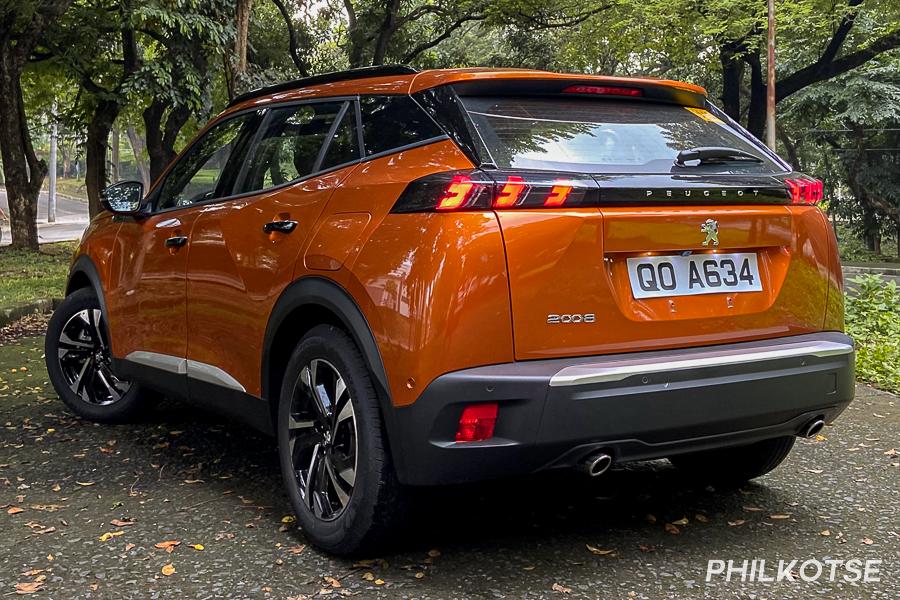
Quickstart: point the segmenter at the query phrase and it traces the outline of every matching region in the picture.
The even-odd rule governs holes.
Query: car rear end
[[[474,164],[472,169],[440,170],[410,182],[391,210],[390,220],[445,216],[448,226],[459,213],[480,213],[494,220],[505,260],[494,266],[507,283],[513,360],[446,372],[430,381],[412,403],[396,410],[393,443],[402,480],[418,484],[447,483],[582,464],[603,453],[618,462],[666,457],[809,432],[812,425],[833,420],[853,398],[853,347],[842,331],[842,282],[834,235],[817,202],[823,198],[822,182],[796,172],[711,104],[698,87],[663,82],[506,73],[496,77],[482,72],[445,81],[425,73],[413,96]]]

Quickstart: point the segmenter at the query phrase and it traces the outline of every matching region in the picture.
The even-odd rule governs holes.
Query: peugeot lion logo
[[[700,227],[701,232],[706,234],[706,238],[702,243],[703,246],[708,246],[711,242],[713,246],[719,246],[718,233],[718,221],[711,219],[707,219]]]

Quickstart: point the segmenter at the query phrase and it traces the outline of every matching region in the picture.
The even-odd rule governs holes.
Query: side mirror
[[[116,214],[129,215],[134,215],[140,212],[143,199],[143,183],[138,181],[123,181],[112,185],[103,190],[101,196],[104,207]]]

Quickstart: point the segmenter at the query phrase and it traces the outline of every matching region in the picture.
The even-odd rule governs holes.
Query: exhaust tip
[[[597,477],[603,474],[612,466],[613,462],[612,456],[604,452],[597,453],[588,455],[580,464],[579,468],[590,477]]]
[[[812,438],[822,431],[825,425],[824,421],[821,417],[817,417],[805,425],[801,430],[799,434],[800,437],[808,438]]]

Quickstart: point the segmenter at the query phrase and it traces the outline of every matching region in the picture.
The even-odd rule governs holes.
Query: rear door
[[[489,171],[502,187],[504,182],[543,181],[545,190],[571,179],[587,183],[600,200],[592,207],[568,208],[565,202],[554,208],[496,210],[506,246],[517,360],[712,344],[809,332],[821,329],[827,296],[828,226],[817,208],[785,206],[784,165],[746,136],[705,109],[642,100],[551,97],[478,97],[462,98],[476,130],[498,169]],[[751,156],[673,165],[678,151],[699,147],[728,147]]]
[[[355,168],[360,156],[355,99],[330,99],[270,107],[239,175],[232,196],[204,208],[197,219],[192,235],[187,281],[188,376],[192,396],[222,403],[218,408],[229,410],[221,394],[210,394],[206,386],[260,395],[260,363],[267,320],[280,294],[291,281],[296,259],[335,187]]]

